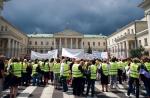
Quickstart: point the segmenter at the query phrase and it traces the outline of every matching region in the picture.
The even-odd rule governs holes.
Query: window
[[[84,47],[84,43],[83,41],[83,45]]]
[[[4,26],[1,26],[1,31],[4,31]]]
[[[126,35],[126,31],[125,34],[123,35]]]
[[[90,46],[90,42],[88,42],[89,47]]]
[[[52,40],[52,45],[54,45],[54,42]]]
[[[141,40],[139,40],[139,46],[141,46]]]
[[[43,45],[43,41],[41,41],[41,45]]]
[[[35,41],[35,45],[37,45],[37,41]]]
[[[147,46],[148,46],[147,38],[144,38],[144,45]]]
[[[130,29],[128,29],[128,34],[130,34]]]
[[[100,46],[100,42],[98,42],[98,46]],[[109,43],[110,45],[110,42]]]
[[[5,26],[5,31],[7,31],[7,26]]]
[[[95,42],[93,42],[93,46],[95,46]]]
[[[46,45],[49,45],[49,42],[46,42]]]
[[[32,45],[32,41],[29,41],[29,45]]]
[[[134,34],[134,30],[132,28],[132,34]]]
[[[43,53],[43,50],[40,50],[41,53]]]
[[[105,46],[105,42],[103,42],[103,46]]]

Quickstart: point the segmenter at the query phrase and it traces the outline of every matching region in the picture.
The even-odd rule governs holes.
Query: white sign
[[[51,50],[53,51],[48,51],[48,53],[41,53],[33,51],[31,51],[31,60],[40,59],[38,60],[46,59],[57,58],[58,50]]]
[[[62,56],[73,58],[80,58],[81,59],[84,55],[84,50],[82,49],[74,49],[62,48]]]

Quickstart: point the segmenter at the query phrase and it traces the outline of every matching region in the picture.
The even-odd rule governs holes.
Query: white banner
[[[74,49],[62,48],[62,56],[73,58],[80,58],[81,59],[84,55],[84,50],[82,49]]]
[[[31,60],[40,59],[38,60],[46,59],[57,58],[58,50],[51,50],[53,51],[48,51],[48,53],[42,53],[31,51]]]

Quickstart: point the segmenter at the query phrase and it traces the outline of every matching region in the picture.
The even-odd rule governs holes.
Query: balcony
[[[115,38],[115,42],[120,42],[118,41],[126,40],[130,41],[131,40],[135,40],[135,34],[129,34],[122,36],[116,39]]]

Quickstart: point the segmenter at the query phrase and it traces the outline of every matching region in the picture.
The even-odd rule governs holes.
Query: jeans
[[[127,94],[128,95],[130,96],[130,93],[132,93],[134,89],[133,86],[135,82],[136,92],[136,98],[139,98],[139,79],[137,78],[129,77],[129,84],[128,82],[129,86]]]
[[[116,87],[117,85],[117,75],[111,75],[110,78],[110,83],[112,88],[114,85],[114,83]]]
[[[91,96],[94,96],[95,92],[95,79],[89,79],[88,82],[86,95],[88,95],[90,89],[91,87]]]
[[[146,78],[146,77],[141,75],[141,80],[143,81],[147,94],[147,96],[150,96],[150,79]]]
[[[64,92],[68,91],[67,81],[66,78],[68,77],[62,76],[61,77],[61,78],[63,89]]]
[[[41,79],[42,75],[39,73],[35,74],[34,74],[32,78],[33,78],[33,83],[34,87],[36,83],[37,86],[38,84],[39,86],[41,81],[42,83]]]

